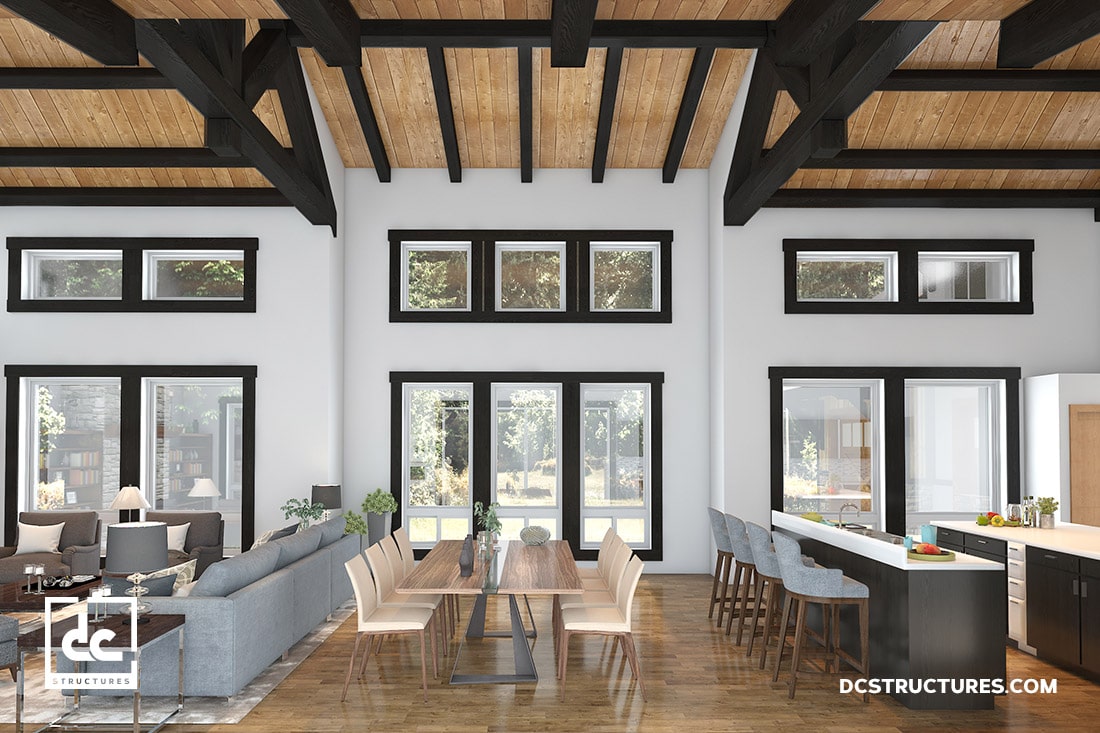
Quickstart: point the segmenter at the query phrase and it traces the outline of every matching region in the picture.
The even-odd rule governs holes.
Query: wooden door
[[[1100,405],[1069,405],[1070,457],[1070,520],[1075,523],[1100,526]]]

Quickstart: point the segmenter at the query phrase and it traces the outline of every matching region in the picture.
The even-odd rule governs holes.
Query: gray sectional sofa
[[[154,613],[186,615],[184,636],[185,696],[233,696],[353,595],[344,563],[360,551],[360,535],[344,535],[345,518],[337,517],[297,533],[260,546],[210,566],[185,597],[147,597]],[[141,688],[142,695],[176,695],[177,646],[174,634],[142,651]],[[112,664],[90,665],[99,671],[108,671]]]

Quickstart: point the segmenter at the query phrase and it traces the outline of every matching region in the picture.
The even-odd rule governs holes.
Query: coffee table
[[[45,599],[53,597],[75,597],[79,599],[85,599],[93,589],[99,587],[102,578],[95,577],[90,580],[73,585],[67,588],[43,588],[42,594],[34,593],[26,593],[26,581],[8,583],[0,585],[0,611],[33,611],[42,612],[45,607]],[[38,587],[36,582],[33,587]]]

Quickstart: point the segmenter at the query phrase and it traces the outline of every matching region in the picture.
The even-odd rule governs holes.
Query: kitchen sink
[[[852,525],[844,525],[843,530],[893,544],[900,545],[904,543],[904,538],[893,534],[860,526]]]

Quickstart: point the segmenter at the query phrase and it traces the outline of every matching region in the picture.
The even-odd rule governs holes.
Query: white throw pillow
[[[249,549],[253,549],[270,541],[275,534],[281,530],[277,528],[277,529],[268,530],[255,540],[251,548]]]
[[[168,551],[174,551],[185,552],[184,548],[188,531],[190,526],[190,522],[179,525],[171,525],[167,527],[168,537]]]
[[[172,595],[176,597],[188,597],[198,581],[192,581],[174,589]]]
[[[61,534],[65,524],[64,522],[52,525],[35,525],[18,522],[18,543],[15,555],[46,552],[57,553]]]

